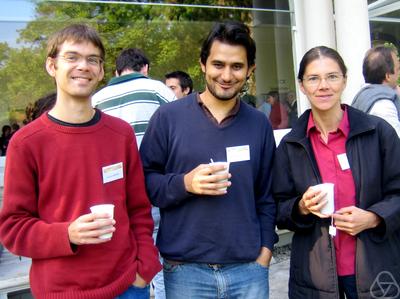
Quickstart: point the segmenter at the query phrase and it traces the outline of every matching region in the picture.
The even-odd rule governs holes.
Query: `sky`
[[[18,31],[26,26],[26,22],[32,20],[34,13],[34,5],[32,1],[26,0],[0,0],[0,42],[7,42],[10,46],[15,47],[16,45],[16,39],[18,36]]]

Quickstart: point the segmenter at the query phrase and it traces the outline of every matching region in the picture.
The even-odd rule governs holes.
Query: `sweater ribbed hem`
[[[46,293],[45,290],[36,289],[32,289],[32,293],[35,299],[41,299],[112,299],[126,291],[128,287],[132,285],[136,277],[137,269],[137,263],[134,263],[130,269],[123,275],[117,280],[104,287],[96,289],[84,290],[77,290],[71,291],[65,290],[65,292],[56,292]]]

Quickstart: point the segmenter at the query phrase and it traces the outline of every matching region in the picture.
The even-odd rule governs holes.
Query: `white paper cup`
[[[230,164],[229,162],[221,161],[215,161],[217,162],[212,162],[208,164],[211,165],[223,165],[227,168],[222,170],[214,172],[213,174],[217,174],[216,175],[229,173],[229,168]],[[229,180],[227,179],[223,179],[218,182],[225,182]],[[223,187],[225,188],[221,188],[218,190],[227,190],[227,187]]]
[[[312,186],[312,189],[317,190],[319,190],[326,193],[326,197],[325,198],[328,202],[322,207],[320,211],[321,213],[326,215],[334,213],[334,184],[332,183],[324,183],[318,185]]]
[[[110,215],[111,219],[115,218],[114,217],[114,205],[112,204],[99,204],[101,205],[97,205],[90,207],[91,212],[94,213],[106,213]],[[108,239],[112,237],[112,233],[108,233],[99,236],[100,239]],[[103,228],[110,228],[113,226],[107,226]]]

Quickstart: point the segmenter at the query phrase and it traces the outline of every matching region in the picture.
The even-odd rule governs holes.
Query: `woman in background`
[[[302,115],[289,134],[284,137],[277,150],[274,171],[273,189],[278,208],[277,227],[293,230],[289,290],[289,298],[346,298],[382,298],[386,296],[393,298],[400,296],[400,219],[400,160],[398,156],[400,149],[400,141],[393,128],[382,119],[365,114],[349,106],[341,104],[341,96],[346,84],[346,67],[341,57],[335,50],[325,47],[317,47],[308,51],[301,61],[298,77],[300,88],[309,100],[311,108]],[[326,194],[309,187],[322,183],[334,183],[334,196],[335,212],[331,214],[321,214],[321,208],[327,203]],[[397,282],[397,287],[382,290],[380,282]]]

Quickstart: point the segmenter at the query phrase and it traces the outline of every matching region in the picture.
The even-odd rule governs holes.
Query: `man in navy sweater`
[[[271,195],[271,169],[275,147],[272,129],[265,115],[239,100],[239,94],[255,67],[255,44],[250,35],[249,28],[241,23],[233,21],[215,24],[203,44],[200,57],[201,67],[206,79],[206,89],[202,94],[194,93],[180,100],[161,106],[151,119],[140,149],[146,178],[147,191],[153,204],[161,209],[161,221],[157,244],[164,259],[164,277],[167,298],[236,298],[257,299],[268,298],[268,268],[272,255],[273,244],[278,240],[275,231],[275,221],[276,207]],[[212,160],[230,162],[229,173],[218,173],[227,166],[208,163]]]

